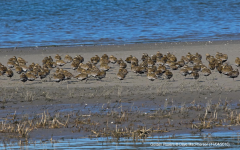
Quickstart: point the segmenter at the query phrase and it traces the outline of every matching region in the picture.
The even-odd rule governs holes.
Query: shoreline
[[[113,46],[130,45],[147,44],[169,44],[173,43],[184,44],[190,43],[194,44],[199,43],[197,44],[216,43],[222,43],[227,42],[231,44],[238,43],[239,43],[239,40],[207,40],[209,41],[204,40],[200,40],[196,41],[196,40],[194,41],[168,41],[162,42],[158,41],[152,42],[141,42],[125,43],[119,43],[113,44],[115,43],[101,44],[84,44],[68,45],[50,45],[36,46],[32,46],[16,47],[4,47],[0,48],[1,49],[6,49],[23,48],[33,48],[40,47],[38,48],[45,47],[69,47],[67,48],[73,47],[77,47],[88,46],[86,47],[93,46]]]
[[[111,68],[107,73],[106,77],[99,81],[92,79],[85,83],[74,79],[68,80],[58,83],[53,82],[47,78],[42,82],[39,78],[32,82],[28,81],[24,84],[20,82],[18,74],[13,70],[15,74],[11,80],[4,76],[0,76],[1,96],[1,121],[6,121],[6,124],[17,130],[17,124],[23,125],[23,130],[30,127],[29,121],[32,122],[37,129],[33,128],[27,135],[22,135],[17,133],[1,132],[2,136],[14,135],[21,138],[28,136],[38,139],[44,138],[49,139],[53,136],[62,136],[73,137],[81,135],[85,136],[94,135],[108,135],[116,130],[116,125],[125,131],[125,127],[130,127],[132,132],[137,132],[144,128],[151,128],[155,131],[151,134],[167,134],[190,133],[192,132],[201,133],[200,127],[203,122],[211,123],[202,130],[208,132],[219,131],[216,129],[230,125],[235,125],[239,131],[239,120],[236,118],[239,113],[240,100],[237,98],[239,94],[240,81],[239,77],[234,80],[223,75],[221,76],[215,69],[207,79],[200,73],[200,77],[197,82],[189,77],[185,78],[176,70],[172,71],[174,75],[170,82],[162,78],[154,81],[149,81],[145,75],[137,75],[131,71],[129,63],[127,66],[128,74],[123,81],[119,81],[116,76],[119,66],[116,64],[109,64]],[[234,64],[235,57],[239,57],[240,41],[228,41],[214,42],[161,43],[141,44],[98,46],[66,47],[48,47],[8,49],[1,49],[0,59],[2,64],[6,65],[8,59],[14,56],[23,58],[28,61],[28,65],[33,62],[41,64],[43,58],[50,55],[53,59],[57,53],[64,57],[67,53],[73,57],[80,54],[85,58],[84,63],[88,62],[92,56],[97,55],[101,56],[104,54],[113,55],[124,60],[130,55],[136,56],[140,61],[142,53],[154,54],[158,51],[164,54],[168,52],[173,53],[179,59],[190,51],[193,55],[197,52],[203,56],[202,63],[207,64],[205,57],[206,52],[214,56],[217,52],[228,53],[228,62],[233,68],[237,68]],[[67,64],[60,68],[68,70],[75,75],[77,74],[70,68],[70,64]],[[206,109],[210,110],[208,107],[218,112],[218,118],[214,117],[214,111],[209,111],[204,119]],[[47,123],[43,127],[42,117],[45,117]],[[109,127],[109,133],[104,133],[102,129]],[[225,116],[230,116],[232,112],[237,115],[230,118]],[[56,68],[51,70],[51,74],[55,73]],[[126,135],[130,135],[130,131],[126,130]],[[141,120],[148,119],[145,123]],[[228,128],[224,128],[223,131],[228,130]],[[191,121],[196,118],[199,120]],[[185,122],[180,122],[185,119]],[[91,114],[90,116],[83,116]]]
[[[2,52],[18,52],[18,50],[23,51],[27,51],[29,52],[34,51],[34,53],[39,52],[45,52],[49,53],[50,49],[53,52],[64,52],[64,49],[68,49],[68,52],[71,53],[77,52],[78,49],[82,52],[95,52],[104,51],[108,52],[113,51],[117,51],[111,49],[120,49],[123,51],[129,51],[130,48],[136,49],[143,50],[146,48],[150,48],[152,50],[155,48],[160,48],[164,49],[179,46],[197,46],[206,45],[204,46],[211,45],[217,45],[240,44],[240,40],[223,40],[219,41],[195,41],[177,42],[173,42],[145,43],[122,44],[112,44],[100,45],[102,44],[96,45],[75,45],[71,46],[71,45],[66,46],[62,45],[56,46],[49,45],[43,46],[20,47],[4,48],[0,48],[1,53]]]

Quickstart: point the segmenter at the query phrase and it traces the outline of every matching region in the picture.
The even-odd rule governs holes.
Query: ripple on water
[[[0,1],[0,48],[7,47],[22,47],[35,46],[58,45],[78,45],[85,44],[89,45],[104,44],[118,44],[164,42],[193,41],[226,40],[239,40],[240,34],[240,4],[237,0],[219,1],[200,0],[192,1],[184,1],[180,0],[170,1],[148,0],[140,1],[109,1],[69,0],[65,1],[53,0],[44,0],[24,1],[12,0],[10,1]]]
[[[100,149],[98,148],[105,149],[160,149],[158,148],[165,149],[193,149],[191,148],[198,149],[227,149],[238,148],[240,143],[240,131],[238,132],[220,132],[209,134],[205,133],[193,135],[187,134],[173,135],[154,137],[150,137],[146,139],[139,139],[136,141],[131,140],[133,139],[122,138],[116,143],[116,139],[108,138],[99,138],[91,139],[87,138],[71,139],[63,139],[56,141],[51,142],[49,141],[42,142],[38,141],[31,143],[31,141],[29,142],[30,144],[26,146],[19,146],[18,143],[8,144],[10,143],[5,142],[5,144],[1,143],[0,146],[8,148],[17,149],[23,148],[26,149]],[[197,146],[191,146],[191,144],[195,145]]]

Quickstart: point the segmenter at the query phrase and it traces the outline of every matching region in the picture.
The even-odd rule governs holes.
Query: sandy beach
[[[91,77],[87,82],[74,79],[67,80],[59,83],[51,81],[50,76],[55,72],[56,68],[52,69],[49,77],[42,81],[38,77],[35,81],[23,83],[19,80],[19,76],[13,68],[14,76],[10,79],[4,75],[0,77],[1,112],[0,116],[2,123],[0,127],[2,139],[14,137],[20,138],[45,139],[65,137],[70,138],[96,136],[94,137],[109,136],[117,137],[130,136],[133,132],[137,133],[141,132],[141,136],[165,134],[191,133],[206,132],[215,132],[227,130],[239,130],[239,126],[240,116],[239,112],[240,100],[239,98],[240,76],[234,80],[224,75],[219,74],[217,70],[213,70],[211,75],[206,78],[200,71],[200,76],[197,81],[188,76],[186,78],[179,73],[179,70],[172,70],[173,76],[170,81],[162,78],[151,81],[147,79],[146,74],[142,75],[138,75],[132,72],[129,63],[126,69],[130,72],[126,76],[124,80],[120,81],[117,77],[117,73],[119,68],[118,64],[109,64],[110,68],[105,77],[100,82]],[[101,56],[104,54],[113,55],[124,60],[130,55],[137,57],[140,61],[143,53],[150,55],[156,54],[159,50],[163,55],[169,52],[175,55],[179,59],[184,56],[189,52],[192,54],[198,53],[203,56],[202,61],[206,66],[207,64],[205,53],[215,56],[216,52],[220,52],[228,55],[228,63],[235,68],[235,58],[240,56],[240,41],[210,41],[204,42],[164,43],[139,44],[119,45],[90,46],[68,47],[41,47],[0,49],[0,63],[7,65],[8,59],[14,56],[21,57],[27,61],[29,66],[32,62],[42,64],[42,59],[47,56],[52,56],[52,59],[57,54],[63,57],[68,54],[73,57],[79,55],[84,57],[84,63],[90,61],[90,58],[96,55]],[[77,74],[68,63],[60,68],[66,69],[76,76]],[[142,133],[143,128],[146,132]]]

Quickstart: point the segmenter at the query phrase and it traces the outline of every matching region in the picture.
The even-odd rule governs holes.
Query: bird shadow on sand
[[[11,79],[11,81],[20,81],[20,79]],[[3,79],[3,80],[7,80],[5,79]],[[2,79],[1,79],[1,80],[2,80]]]
[[[132,82],[128,82],[125,80],[120,80],[120,83],[131,83]],[[121,82],[121,81],[122,81],[123,82]]]
[[[184,79],[189,79],[193,80],[193,78],[186,78]]]

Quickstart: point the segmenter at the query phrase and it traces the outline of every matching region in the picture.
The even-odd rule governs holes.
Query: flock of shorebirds
[[[42,60],[42,65],[37,64],[33,63],[27,66],[27,61],[20,57],[13,57],[9,59],[7,63],[7,67],[0,63],[0,75],[5,75],[10,78],[14,76],[13,68],[17,74],[20,74],[20,81],[24,82],[29,81],[33,81],[37,78],[43,79],[50,75],[50,80],[58,82],[75,78],[81,80],[86,80],[91,77],[100,80],[106,76],[106,72],[112,68],[108,65],[111,63],[114,64],[118,64],[119,68],[118,72],[116,76],[118,79],[123,80],[128,73],[127,64],[131,65],[131,71],[137,74],[146,74],[147,78],[152,81],[158,78],[163,78],[170,79],[174,76],[171,70],[180,70],[180,74],[186,77],[188,75],[192,76],[193,79],[198,79],[200,73],[207,77],[211,74],[212,70],[216,70],[220,73],[228,76],[233,79],[238,77],[239,73],[238,69],[233,69],[233,67],[226,62],[228,58],[227,54],[224,54],[217,52],[215,56],[212,56],[206,53],[206,59],[208,62],[207,66],[202,63],[202,55],[198,54],[199,53],[193,54],[189,53],[185,56],[182,56],[180,60],[178,61],[176,56],[168,52],[165,56],[159,52],[155,54],[150,56],[146,53],[143,53],[141,60],[131,55],[124,60],[118,59],[113,55],[109,56],[107,54],[103,54],[100,58],[97,54],[89,60],[87,63],[83,63],[85,58],[80,55],[75,56],[74,58],[68,55],[63,58],[57,54],[54,59],[50,56],[46,57]],[[70,72],[61,67],[67,64],[67,63],[71,63],[71,69],[75,70],[76,75],[74,75]],[[240,66],[240,59],[238,56],[235,60],[236,66]],[[51,70],[56,67],[55,71],[51,76],[50,74]]]

